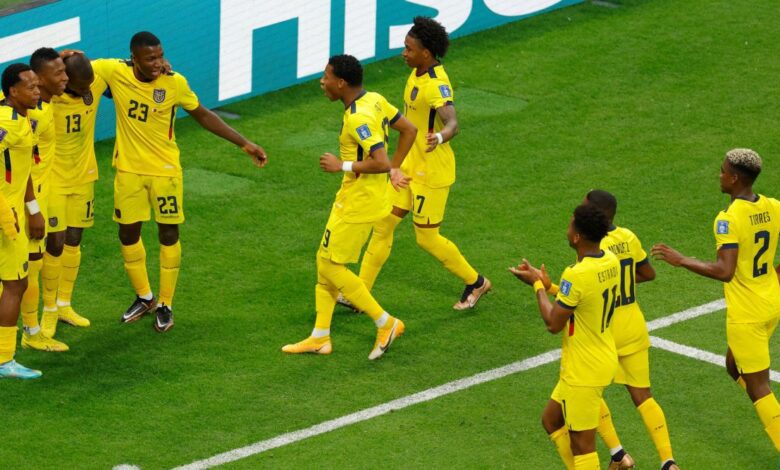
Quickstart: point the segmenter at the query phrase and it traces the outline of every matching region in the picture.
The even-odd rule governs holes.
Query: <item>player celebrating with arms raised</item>
[[[555,303],[550,302],[538,270],[524,260],[522,265],[509,270],[521,280],[533,286],[542,318],[549,332],[555,334],[564,330],[559,380],[543,413],[542,424],[554,443],[566,467],[570,469],[590,469],[599,468],[595,437],[599,422],[603,390],[614,378],[618,363],[616,349],[610,326],[618,293],[620,264],[616,256],[608,250],[601,249],[600,242],[608,234],[609,222],[603,211],[591,204],[582,204],[576,208],[567,232],[568,243],[577,253],[577,262],[564,270]]]
[[[769,343],[780,318],[780,287],[777,270],[772,265],[777,248],[780,229],[780,201],[753,192],[753,184],[763,168],[761,157],[751,149],[733,149],[727,153],[720,170],[720,190],[732,197],[729,206],[718,214],[713,227],[717,250],[717,260],[712,263],[683,255],[663,243],[652,246],[652,255],[676,267],[683,267],[697,274],[724,282],[724,290],[727,308],[726,336],[727,340],[726,368],[731,377],[745,388],[767,433],[778,451],[780,451],[780,405],[772,391],[769,378],[770,358]]]
[[[241,147],[260,168],[268,161],[265,151],[230,127],[217,115],[201,104],[183,76],[175,72],[164,73],[163,50],[159,39],[151,32],[138,32],[132,38],[130,44],[131,60],[101,59],[92,63],[95,73],[105,80],[111,89],[116,109],[117,132],[112,164],[116,169],[114,192],[114,219],[119,225],[119,234],[124,265],[138,297],[121,317],[122,322],[134,322],[157,305],[154,327],[158,332],[165,332],[174,326],[172,303],[181,261],[181,246],[179,242],[179,225],[184,222],[182,169],[174,133],[175,112],[180,107],[189,113],[203,128]],[[159,300],[155,302],[150,285],[146,268],[146,254],[141,237],[142,222],[149,220],[150,209],[154,211],[157,224],[160,245],[160,283]]]
[[[401,320],[389,315],[377,302],[363,283],[345,264],[356,263],[375,222],[389,211],[387,175],[392,166],[387,157],[388,126],[400,132],[399,142],[393,158],[393,167],[400,165],[413,144],[417,130],[380,94],[363,90],[363,68],[354,56],[339,55],[330,58],[320,82],[322,88],[330,101],[340,100],[345,106],[339,140],[340,158],[326,152],[320,159],[320,167],[327,172],[344,172],[341,187],[337,193],[317,256],[317,284],[315,289],[316,317],[314,329],[309,337],[297,343],[284,346],[282,350],[288,353],[331,354],[330,325],[339,292],[355,306],[369,315],[377,327],[377,335],[374,347],[368,356],[371,361],[382,356],[396,337],[404,333],[405,325]],[[405,186],[406,181],[394,180],[394,185]]]
[[[370,242],[361,264],[360,277],[370,290],[391,252],[394,229],[411,210],[418,245],[437,259],[450,271],[466,284],[460,300],[453,305],[455,309],[462,310],[474,307],[481,296],[491,289],[491,283],[474,269],[459,251],[458,247],[439,233],[443,219],[450,186],[455,182],[455,157],[450,142],[459,131],[454,104],[454,94],[448,77],[439,59],[445,56],[449,45],[448,35],[443,26],[431,18],[417,17],[405,40],[403,58],[412,69],[404,93],[405,108],[404,115],[420,130],[426,129],[427,133],[419,132],[408,157],[400,169],[412,179],[410,185],[395,195],[392,211],[375,223]]]

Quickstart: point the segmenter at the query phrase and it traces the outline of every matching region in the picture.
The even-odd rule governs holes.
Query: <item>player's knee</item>
[[[168,224],[158,224],[159,229],[158,234],[160,244],[168,246],[173,245],[177,243],[179,239],[179,234],[178,225]]]
[[[29,256],[29,261],[37,261],[42,259],[43,257],[43,253],[30,253]]]
[[[133,224],[119,224],[119,229],[118,234],[121,244],[127,246],[136,244],[140,240],[141,230],[141,222]]]
[[[46,251],[51,255],[55,257],[59,257],[62,253],[64,248],[65,240],[65,236],[64,232],[54,232],[47,235],[46,247]]]
[[[65,238],[64,243],[70,246],[75,247],[80,245],[82,237],[83,232],[83,228],[72,227],[68,227],[65,233]]]
[[[425,228],[415,227],[416,241],[419,246],[426,251],[430,251],[431,249],[435,247],[438,242],[439,237],[438,230],[434,228]]]

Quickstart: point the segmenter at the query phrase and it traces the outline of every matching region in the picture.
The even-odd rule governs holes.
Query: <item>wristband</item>
[[[438,144],[441,145],[444,141],[443,134],[442,136],[441,132],[437,132],[435,135],[438,141]]]
[[[535,293],[539,291],[540,290],[545,290],[544,286],[541,280],[538,280],[533,283],[533,288]]]
[[[551,295],[557,295],[559,292],[559,286],[555,284],[551,284],[550,288],[548,290],[547,288],[547,293]]]
[[[342,171],[347,172],[352,172],[353,161],[344,161],[342,164]]]
[[[29,215],[34,215],[40,213],[40,207],[37,200],[33,198],[33,200],[26,202],[25,204],[27,208]]]

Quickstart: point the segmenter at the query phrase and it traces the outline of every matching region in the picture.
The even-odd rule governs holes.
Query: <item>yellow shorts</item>
[[[737,367],[740,373],[753,373],[768,369],[770,365],[769,342],[778,324],[778,318],[766,322],[754,323],[733,323],[727,322],[726,329],[728,345],[735,359]]]
[[[600,421],[600,415],[601,403],[604,387],[571,386],[562,380],[559,380],[551,395],[551,399],[561,404],[566,425],[568,430],[575,431],[583,431],[597,428]]]
[[[357,263],[363,247],[367,242],[374,224],[372,223],[350,223],[346,222],[335,213],[331,212],[317,255],[329,259],[334,263],[343,264]]]
[[[11,240],[0,232],[0,280],[10,281],[23,279],[27,276],[29,255],[28,250],[28,239],[24,229],[17,236],[16,240]]]
[[[130,224],[150,220],[150,210],[154,210],[156,222],[166,224],[181,224],[185,221],[183,207],[183,181],[181,177],[171,177],[140,175],[117,170],[114,183],[114,204],[115,208],[113,220],[121,224]]]
[[[614,383],[626,385],[637,388],[650,388],[649,349],[643,349],[628,355],[622,356],[618,356],[618,366],[614,380]]]
[[[438,188],[432,188],[421,184],[417,184],[412,181],[407,188],[402,189],[398,192],[393,191],[394,196],[393,205],[403,210],[412,212],[413,220],[414,223],[424,225],[441,223],[443,220],[450,187]]]
[[[77,186],[66,188],[53,187],[49,196],[47,228],[49,232],[62,232],[68,227],[87,228],[94,225],[94,181]]]

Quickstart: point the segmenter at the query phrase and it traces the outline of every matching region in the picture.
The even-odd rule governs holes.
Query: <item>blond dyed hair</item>
[[[737,148],[731,150],[726,153],[726,160],[736,169],[750,176],[754,179],[759,175],[762,169],[762,160],[758,153],[751,149],[743,148]]]

